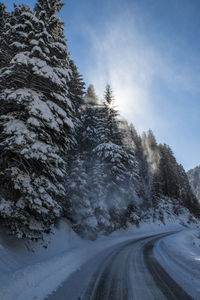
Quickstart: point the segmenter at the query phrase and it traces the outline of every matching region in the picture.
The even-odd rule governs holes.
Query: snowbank
[[[125,241],[156,233],[183,229],[182,225],[175,223],[170,223],[165,226],[162,223],[152,224],[143,223],[139,229],[132,225],[127,231],[120,230],[106,237],[102,236],[95,241],[88,241],[80,239],[71,229],[66,222],[61,222],[60,228],[55,229],[55,235],[47,236],[44,244],[49,246],[45,249],[41,243],[37,244],[33,243],[29,244],[29,248],[34,250],[34,252],[27,249],[27,244],[21,241],[17,241],[12,238],[9,239],[1,232],[0,245],[0,269],[1,273],[0,280],[0,300],[13,300],[18,299],[23,300],[36,299],[41,300],[53,291],[73,272],[80,268],[80,266],[100,252],[112,246]]]
[[[200,234],[199,230],[195,229],[186,229],[173,235],[167,237],[158,241],[154,250],[154,254],[158,261],[176,282],[186,290],[194,299],[198,300],[200,293]]]

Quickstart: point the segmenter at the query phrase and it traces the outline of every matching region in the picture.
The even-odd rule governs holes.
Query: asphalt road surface
[[[171,300],[189,300],[194,299],[184,291],[182,287],[175,282],[157,261],[153,254],[154,244],[160,239],[175,232],[169,232],[136,239],[128,242],[124,242],[107,250],[106,250],[83,265],[80,270],[74,273],[51,295],[46,299],[51,300],[157,300],[162,300],[166,299]]]

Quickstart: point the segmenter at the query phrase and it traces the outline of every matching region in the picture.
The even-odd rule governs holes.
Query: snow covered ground
[[[55,229],[55,234],[45,238],[45,243],[29,244],[9,238],[1,232],[0,239],[0,300],[10,300],[21,299],[19,300],[43,299],[54,290],[73,272],[80,268],[80,266],[100,252],[112,246],[125,241],[140,237],[147,236],[151,234],[164,232],[174,230],[182,230],[180,233],[166,238],[156,245],[155,253],[162,264],[169,272],[173,272],[173,261],[174,257],[182,261],[187,265],[188,273],[191,273],[192,283],[188,285],[188,289],[192,289],[192,284],[197,285],[197,278],[200,274],[200,246],[200,242],[197,229],[187,229],[183,226],[175,222],[164,225],[158,224],[144,224],[137,228],[132,226],[126,231],[120,230],[106,237],[102,236],[95,241],[88,241],[80,239],[70,228],[66,222],[61,222],[59,228]],[[179,270],[176,263],[174,275],[177,279],[179,276]],[[180,276],[181,284],[187,279]],[[169,267],[169,258],[171,263]],[[43,247],[48,244],[48,247]]]
[[[167,237],[158,241],[154,249],[154,254],[158,261],[175,281],[189,294],[195,299],[199,299],[200,291],[200,230],[186,229],[176,234]]]

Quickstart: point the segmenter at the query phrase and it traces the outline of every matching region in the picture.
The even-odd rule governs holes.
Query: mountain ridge
[[[189,170],[187,173],[192,190],[194,194],[197,198],[200,203],[200,165],[197,166]]]

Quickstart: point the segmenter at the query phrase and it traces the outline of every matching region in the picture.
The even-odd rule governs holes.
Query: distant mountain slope
[[[196,167],[195,168],[188,171],[187,173],[191,187],[195,195],[200,202],[200,165]]]

